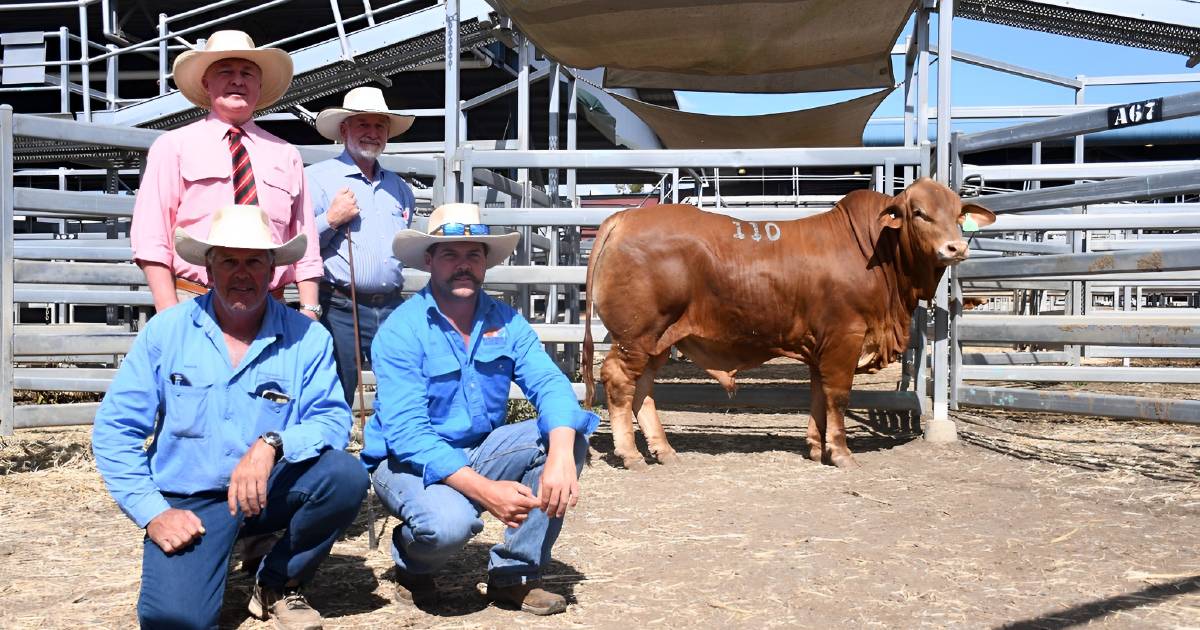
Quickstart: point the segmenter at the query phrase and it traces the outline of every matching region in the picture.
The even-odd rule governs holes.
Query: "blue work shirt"
[[[600,423],[597,415],[581,408],[567,378],[547,355],[537,335],[525,319],[512,308],[481,292],[470,332],[470,347],[464,347],[463,339],[438,308],[428,286],[398,307],[378,331],[372,349],[372,366],[378,382],[374,414],[365,426],[362,460],[370,471],[391,455],[412,467],[428,487],[469,464],[465,450],[478,446],[488,434],[505,423],[510,384],[515,381],[538,411],[538,428],[545,439],[554,428],[569,427],[584,435],[590,435]]]
[[[323,326],[269,298],[260,330],[237,367],[233,369],[224,338],[215,318],[211,293],[158,313],[136,338],[97,412],[93,432],[93,449],[98,469],[119,507],[141,528],[169,507],[162,493],[188,495],[208,491],[225,491],[235,465],[259,436],[273,430],[283,437],[283,458],[292,463],[310,459],[330,448],[345,449],[352,420],[335,369],[330,335]],[[155,438],[148,448],[143,447],[150,435]]]
[[[412,190],[398,175],[376,164],[376,178],[372,181],[367,179],[346,151],[338,157],[310,165],[305,170],[316,220],[316,226],[325,272],[325,280],[339,287],[350,287],[349,248],[344,230],[348,224],[352,230],[357,291],[368,293],[385,293],[401,289],[403,282],[401,274],[402,264],[392,254],[392,241],[395,233],[409,227],[415,202]],[[330,227],[327,213],[335,197],[342,188],[347,188],[354,194],[360,214],[339,228]]]

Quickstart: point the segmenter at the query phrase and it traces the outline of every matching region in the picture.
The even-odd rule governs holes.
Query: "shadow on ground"
[[[1002,625],[999,630],[1056,630],[1085,625],[1093,621],[1114,613],[1150,605],[1192,593],[1200,592],[1200,574],[1159,584],[1152,585],[1135,592],[1092,601],[1068,608],[1049,612],[1036,618],[1026,619]]]

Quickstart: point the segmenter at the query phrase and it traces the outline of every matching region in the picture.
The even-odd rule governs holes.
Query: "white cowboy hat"
[[[262,73],[260,97],[255,109],[264,109],[277,101],[288,91],[293,75],[293,65],[290,55],[284,50],[277,48],[257,48],[247,33],[235,30],[221,30],[213,33],[206,42],[204,50],[189,50],[182,53],[176,58],[173,67],[174,81],[187,100],[202,108],[210,109],[211,105],[207,91],[202,84],[204,73],[211,64],[222,59],[236,58],[245,59],[258,65]]]
[[[271,230],[268,215],[259,206],[245,205],[230,205],[215,211],[207,240],[193,237],[181,228],[175,228],[175,247],[179,256],[189,263],[202,266],[206,264],[205,255],[211,247],[269,250],[275,251],[275,264],[279,266],[294,263],[304,255],[307,246],[306,235],[299,234],[282,245],[276,243]]]
[[[490,268],[501,263],[513,253],[520,239],[520,234],[516,232],[483,235],[467,234],[451,235],[433,234],[448,224],[481,225],[480,210],[476,204],[452,203],[440,206],[430,215],[428,223],[429,233],[408,229],[397,232],[393,240],[393,254],[407,267],[428,271],[428,267],[425,263],[425,252],[432,244],[447,242],[476,242],[485,244],[487,248],[486,268]]]
[[[377,114],[386,116],[390,121],[389,139],[407,131],[415,120],[414,116],[391,113],[379,88],[363,86],[351,90],[345,94],[342,107],[331,107],[323,109],[316,117],[316,129],[323,137],[336,142],[341,141],[340,126],[341,122],[352,116],[360,114]]]

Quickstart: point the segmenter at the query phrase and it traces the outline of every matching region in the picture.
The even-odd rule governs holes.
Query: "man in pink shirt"
[[[177,303],[181,295],[206,293],[208,280],[205,269],[178,258],[172,244],[176,227],[195,235],[208,235],[213,210],[235,203],[261,206],[270,219],[270,230],[281,243],[303,233],[309,245],[299,262],[275,269],[270,288],[279,297],[285,284],[297,283],[302,312],[314,320],[319,316],[318,283],[324,272],[311,204],[306,188],[302,160],[294,146],[258,127],[252,120],[254,111],[276,102],[288,89],[292,76],[291,56],[279,48],[256,48],[250,37],[241,31],[220,31],[213,33],[203,50],[185,51],[174,62],[174,78],[182,93],[194,104],[211,112],[205,119],[163,134],[152,144],[136,200],[131,231],[133,257],[146,276],[157,310],[161,311]]]

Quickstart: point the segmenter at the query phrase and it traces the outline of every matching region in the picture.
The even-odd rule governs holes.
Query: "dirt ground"
[[[798,413],[734,413],[724,410],[666,409],[662,418],[683,463],[639,473],[618,469],[604,456],[613,445],[605,424],[593,439],[594,454],[582,480],[584,496],[567,521],[546,580],[572,602],[566,614],[546,619],[487,606],[476,590],[485,575],[488,549],[503,533],[494,519],[438,579],[449,600],[428,612],[394,601],[386,547],[369,551],[365,515],[336,547],[308,592],[331,628],[667,628],[692,627],[769,628],[1200,628],[1200,427],[977,409],[958,412],[959,444],[926,444],[915,426],[889,426],[862,417],[850,427],[850,445],[863,468],[849,472],[811,463],[802,456],[806,417]],[[93,467],[86,429],[27,431],[0,440],[0,628],[126,628],[135,624],[141,534],[114,506]],[[236,574],[227,589],[223,628],[267,628],[244,613],[249,581]],[[763,381],[802,379],[801,366],[767,365],[760,374]],[[895,383],[894,375],[861,376],[862,388],[882,388]],[[1191,386],[1176,386],[1168,395],[1192,398]],[[691,378],[684,363],[669,378]],[[395,520],[375,524],[390,532]]]

